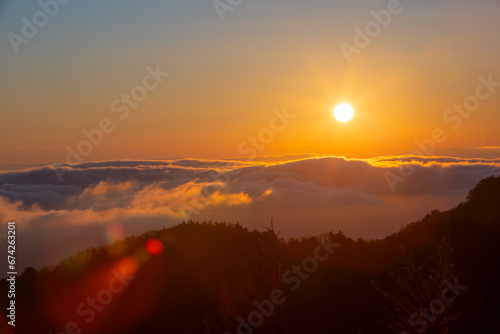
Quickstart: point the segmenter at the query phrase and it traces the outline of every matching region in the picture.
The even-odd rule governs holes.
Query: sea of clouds
[[[117,238],[109,235],[110,226],[119,226],[123,236],[139,234],[149,230],[172,226],[188,219],[237,222],[251,229],[259,229],[273,218],[275,225],[285,237],[297,237],[341,230],[350,237],[380,238],[397,231],[404,225],[420,218],[433,209],[444,210],[456,206],[481,179],[500,173],[500,158],[471,158],[399,156],[381,157],[370,159],[348,159],[341,157],[309,157],[304,158],[270,157],[252,160],[204,160],[200,159],[133,161],[128,160],[95,162],[76,165],[42,166],[3,166],[0,175],[0,221],[4,224],[8,221],[16,221],[18,230],[18,261],[23,266],[41,266],[54,264],[84,248],[106,244]],[[387,182],[388,173],[398,174],[398,167],[410,164],[413,172],[392,189]],[[56,175],[63,171],[62,179]]]

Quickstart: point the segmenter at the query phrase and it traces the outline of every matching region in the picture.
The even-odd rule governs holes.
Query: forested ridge
[[[15,333],[130,333],[239,333],[372,333],[500,333],[498,318],[500,294],[500,177],[490,177],[480,182],[456,208],[445,212],[433,211],[420,220],[381,240],[354,240],[338,230],[317,236],[286,239],[269,223],[261,231],[249,230],[238,224],[189,221],[173,227],[152,231],[101,247],[86,249],[54,266],[38,269],[28,268],[17,279],[17,312]],[[1,307],[3,313],[7,307],[8,283],[4,278],[0,283]],[[160,241],[162,248],[158,255],[151,254],[146,246],[151,240]],[[111,289],[112,293],[100,292]]]

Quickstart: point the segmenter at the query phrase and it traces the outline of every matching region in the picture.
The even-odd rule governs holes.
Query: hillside
[[[17,280],[17,304],[16,333],[153,333],[389,333],[392,327],[394,332],[425,333],[500,333],[498,321],[500,292],[497,282],[500,278],[500,176],[482,180],[457,207],[447,212],[433,211],[420,220],[381,240],[354,240],[339,232],[329,232],[317,237],[284,240],[270,227],[264,231],[250,231],[238,224],[190,221],[167,229],[153,231],[102,247],[87,249],[53,267],[36,270],[28,267]],[[8,283],[5,279],[0,282],[1,309],[5,311]],[[428,307],[436,311],[426,315],[418,309]]]

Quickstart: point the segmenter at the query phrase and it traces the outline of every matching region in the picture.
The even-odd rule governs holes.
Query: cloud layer
[[[103,244],[116,238],[108,233],[110,226],[120,226],[125,235],[139,234],[148,230],[172,225],[185,219],[238,221],[249,228],[259,228],[272,217],[284,236],[298,236],[340,229],[354,237],[377,238],[396,231],[403,225],[417,219],[432,209],[449,209],[464,199],[468,191],[483,178],[500,173],[500,159],[467,159],[448,157],[393,156],[362,160],[337,157],[309,157],[296,160],[280,161],[274,158],[251,161],[226,160],[108,161],[77,165],[43,166],[9,169],[0,174],[0,222],[14,221],[18,223],[19,256],[23,265],[39,266],[53,264],[83,248]],[[392,188],[388,182],[388,174],[400,177]]]

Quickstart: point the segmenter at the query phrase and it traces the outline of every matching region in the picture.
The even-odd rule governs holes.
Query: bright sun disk
[[[351,120],[353,118],[354,114],[354,110],[350,104],[345,103],[341,103],[334,108],[334,116],[338,121],[343,122],[347,122]]]

